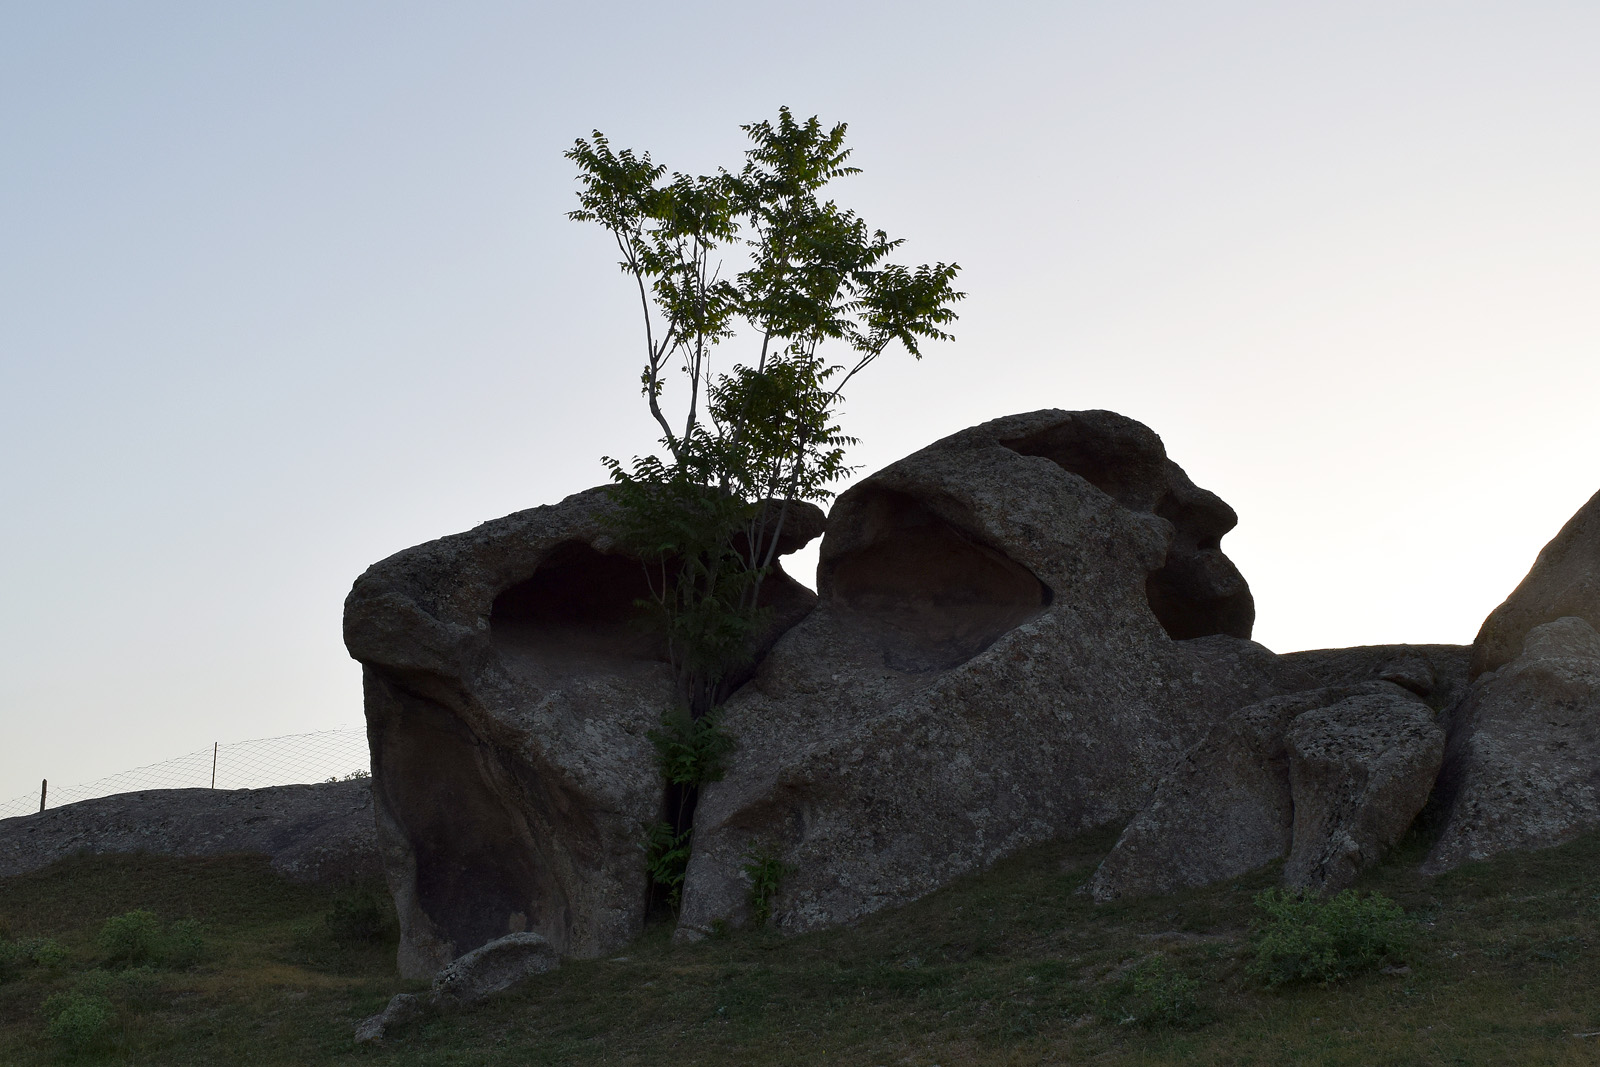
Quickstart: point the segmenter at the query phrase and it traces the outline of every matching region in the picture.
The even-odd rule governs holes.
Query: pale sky
[[[1380,642],[1468,642],[1558,528],[1600,485],[1600,4],[1574,3],[807,3],[80,3],[0,5],[0,717],[0,799],[90,779],[222,742],[360,723],[359,671],[339,639],[342,597],[367,564],[405,547],[602,482],[599,456],[647,450],[655,437],[638,395],[638,316],[603,231],[566,221],[577,188],[562,150],[594,128],[687,172],[739,164],[743,124],[792,110],[848,123],[861,175],[838,185],[837,200],[906,241],[904,259],[961,262],[958,339],[913,362],[891,355],[850,392],[846,418],[864,474],[966,425],[1035,407],[1111,408],[1150,424],[1193,478],[1234,505],[1241,524],[1223,543],[1255,590],[1258,639],[1277,651]]]

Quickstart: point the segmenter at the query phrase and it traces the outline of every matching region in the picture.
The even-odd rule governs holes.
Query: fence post
[[[48,783],[47,779],[42,779],[41,783],[40,806],[39,811],[42,813],[45,809]]]
[[[211,788],[215,790],[215,784],[218,746],[218,742],[214,741],[213,754],[213,763],[211,779]]]

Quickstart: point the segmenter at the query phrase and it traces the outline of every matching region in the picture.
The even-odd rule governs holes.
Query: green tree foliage
[[[692,828],[677,832],[671,822],[662,821],[651,825],[647,830],[645,845],[647,871],[653,884],[665,892],[667,905],[675,914],[681,903],[681,897],[691,850]]]
[[[780,541],[797,502],[824,503],[848,469],[838,415],[846,385],[896,343],[918,359],[923,341],[949,339],[944,327],[954,321],[956,263],[908,267],[889,260],[901,243],[823,195],[830,182],[858,172],[847,164],[846,126],[796,120],[786,107],[776,119],[743,126],[750,142],[742,168],[708,175],[670,174],[647,154],[616,148],[598,130],[565,153],[578,167],[579,207],[568,217],[604,227],[616,242],[621,269],[636,289],[644,327],[643,397],[660,434],[661,453],[624,462],[608,457],[617,540],[645,563],[651,596],[641,603],[664,639],[679,692],[652,737],[667,784],[666,821],[646,831],[647,867],[676,910],[681,891],[698,788],[718,778],[732,741],[716,726],[716,711],[733,672],[746,665],[767,618],[761,606],[762,583],[774,568]],[[742,335],[750,345],[745,360],[716,365],[718,347]]]
[[[599,130],[566,153],[579,169],[579,207],[569,217],[602,225],[616,241],[622,271],[635,283],[644,325],[643,397],[661,435],[662,454],[623,462],[609,458],[621,541],[650,565],[653,615],[666,638],[683,702],[697,719],[716,706],[729,673],[746,662],[761,622],[760,593],[795,501],[824,502],[848,469],[843,456],[851,443],[837,423],[844,387],[896,342],[917,359],[922,341],[948,339],[944,327],[954,321],[956,263],[908,267],[888,261],[900,243],[822,195],[829,182],[852,174],[843,123],[827,128],[815,117],[801,123],[785,107],[776,120],[743,126],[751,144],[741,169],[708,175],[670,174],[647,154],[615,149]],[[742,330],[751,345],[748,358],[718,372],[712,357]],[[681,389],[668,391],[674,369],[681,372]]]
[[[721,779],[725,769],[724,762],[732,747],[731,739],[719,729],[716,711],[696,719],[691,716],[687,708],[680,707],[669,710],[663,717],[661,729],[647,734],[657,750],[658,763],[668,784],[697,787]]]

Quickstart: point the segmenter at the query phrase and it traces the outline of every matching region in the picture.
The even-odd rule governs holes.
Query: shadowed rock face
[[[850,621],[863,640],[881,651],[887,664],[899,670],[914,672],[954,667],[987,649],[1001,636],[1041,614],[1051,601],[1052,591],[1024,567],[992,547],[975,540],[909,495],[889,491],[865,494],[859,503],[863,545],[830,560],[832,604]]]
[[[1430,709],[1406,690],[1350,698],[1297,716],[1287,732],[1291,794],[1294,800],[1293,841],[1283,869],[1284,884],[1327,892],[1347,888],[1401,839],[1429,797],[1443,758],[1445,735]]]
[[[1541,551],[1532,569],[1507,599],[1488,616],[1474,642],[1470,673],[1472,679],[1510,663],[1521,655],[1524,639],[1532,628],[1567,617],[1579,618],[1600,630],[1600,493],[1595,494]]]
[[[1151,609],[1169,635],[1178,640],[1220,634],[1249,639],[1254,621],[1253,598],[1242,575],[1220,549],[1220,539],[1237,525],[1236,513],[1216,495],[1195,486],[1179,466],[1168,459],[1158,435],[1141,424],[1109,411],[1073,412],[1069,418],[1048,421],[1026,433],[999,443],[1022,454],[1046,458],[1083,478],[1127,508],[1156,515],[1173,525],[1173,535],[1164,564],[1147,578],[1146,591]]]
[[[780,639],[750,682],[727,702],[725,723],[739,742],[729,774],[701,794],[679,933],[686,936],[747,917],[745,863],[752,847],[771,847],[792,869],[775,901],[774,922],[791,932],[833,925],[914,898],[1029,843],[1129,816],[1142,803],[1157,775],[1222,714],[1282,689],[1276,656],[1230,633],[1249,634],[1249,591],[1214,543],[1234,518],[1222,502],[1191,485],[1148,429],[1112,413],[1047,411],[997,420],[942,440],[859,483],[837,500],[820,552],[818,609]],[[1161,589],[1163,621],[1150,590]],[[1176,642],[1170,630],[1203,638]]]
[[[1438,788],[1446,815],[1444,829],[1422,870],[1436,873],[1509,850],[1554,846],[1600,825],[1600,635],[1584,618],[1566,617],[1529,629],[1515,660],[1478,678],[1456,716]]]
[[[1344,888],[1399,840],[1426,801],[1442,758],[1444,737],[1429,707],[1410,691],[1382,680],[1316,689],[1271,698],[1243,708],[1218,723],[1163,776],[1147,806],[1131,821],[1086,888],[1099,901],[1172,892],[1235,877],[1285,857],[1284,880],[1288,885],[1327,891]]]
[[[647,734],[671,699],[672,677],[658,640],[631,625],[634,601],[649,592],[643,565],[617,551],[602,519],[609,506],[602,490],[593,490],[404,551],[373,566],[357,581],[346,603],[345,632],[350,654],[363,663],[376,814],[386,874],[402,920],[401,973],[425,978],[461,954],[511,933],[536,932],[560,955],[591,956],[621,947],[642,929],[648,884],[638,844],[646,826],[660,817],[663,786]],[[808,612],[815,597],[780,571],[767,580],[762,597],[776,616],[766,644]],[[787,548],[798,547],[821,531],[821,512],[803,507],[788,527]]]
[[[1281,658],[1287,664],[1307,673],[1318,686],[1351,685],[1366,681],[1386,681],[1398,685],[1422,698],[1435,710],[1444,711],[1458,704],[1466,695],[1470,646],[1437,644],[1419,645],[1397,644],[1303,651],[1283,654]]]

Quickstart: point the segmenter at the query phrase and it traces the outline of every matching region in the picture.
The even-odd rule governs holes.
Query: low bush
[[[1253,899],[1262,916],[1251,925],[1251,958],[1246,974],[1270,988],[1297,982],[1331,983],[1377,967],[1401,955],[1408,946],[1413,924],[1395,901],[1376,893],[1364,896],[1347,889],[1332,897],[1281,889],[1267,889]]]
[[[98,943],[108,963],[135,966],[153,962],[159,948],[161,930],[160,921],[154,913],[144,910],[136,910],[106,920],[98,936]]]
[[[324,917],[324,924],[330,936],[336,941],[344,943],[374,943],[382,941],[390,932],[391,920],[388,902],[379,898],[377,894],[367,890],[347,892],[337,897]]]
[[[60,963],[65,957],[65,951],[54,941],[43,938],[21,938],[13,940],[0,940],[0,983],[16,979],[26,969],[37,967],[49,967]]]
[[[1113,1024],[1155,1028],[1161,1027],[1190,1028],[1204,1023],[1204,1013],[1198,997],[1200,982],[1186,975],[1163,956],[1157,955],[1145,959],[1123,971],[1101,988],[1098,1007],[1101,1018]]]
[[[78,990],[54,995],[46,999],[41,1009],[46,1021],[47,1032],[51,1038],[71,1048],[80,1049],[95,1043],[114,1022],[116,1014],[111,1001],[103,994]]]
[[[136,910],[106,920],[98,936],[98,942],[107,963],[129,967],[158,966],[179,969],[194,965],[202,956],[204,947],[198,924],[193,920],[184,920],[164,925],[152,911]]]

